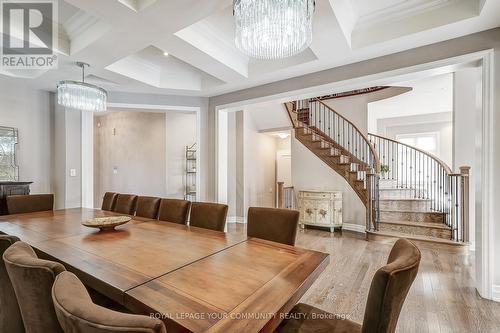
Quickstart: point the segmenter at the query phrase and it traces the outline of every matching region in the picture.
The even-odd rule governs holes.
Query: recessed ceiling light
[[[285,139],[291,134],[285,133],[278,133],[277,136],[281,139]]]
[[[167,57],[168,55],[169,57],[169,53],[168,52],[164,52],[163,55]]]

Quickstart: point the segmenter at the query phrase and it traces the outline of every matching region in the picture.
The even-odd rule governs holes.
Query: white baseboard
[[[246,223],[245,218],[246,217],[234,216],[228,216],[226,220],[227,223]]]
[[[348,223],[343,223],[342,225],[342,229],[345,230],[361,233],[365,233],[366,232],[366,228],[365,225],[361,225]]]
[[[492,300],[498,302],[500,302],[500,285],[493,285],[492,288]]]

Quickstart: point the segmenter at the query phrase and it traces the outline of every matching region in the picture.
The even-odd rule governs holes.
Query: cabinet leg
[[[303,224],[299,224],[300,227],[303,231],[305,229],[305,225]]]
[[[334,229],[332,226],[330,229],[330,233],[334,233]]]

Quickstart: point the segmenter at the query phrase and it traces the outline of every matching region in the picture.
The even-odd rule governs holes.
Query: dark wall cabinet
[[[30,192],[30,185],[33,182],[0,182],[0,215],[6,215],[8,214],[6,202],[6,197],[12,195],[28,195]]]

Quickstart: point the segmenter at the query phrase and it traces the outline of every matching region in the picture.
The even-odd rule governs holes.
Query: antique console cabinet
[[[4,181],[0,181],[0,215],[6,215],[8,214],[6,202],[6,197],[12,195],[26,195],[30,193],[30,185],[33,182],[26,182]]]
[[[329,228],[331,232],[334,232],[334,228],[342,228],[342,192],[338,191],[325,192],[309,191],[300,191],[298,194],[298,204],[300,215],[299,225],[303,228],[306,225],[325,227]]]

